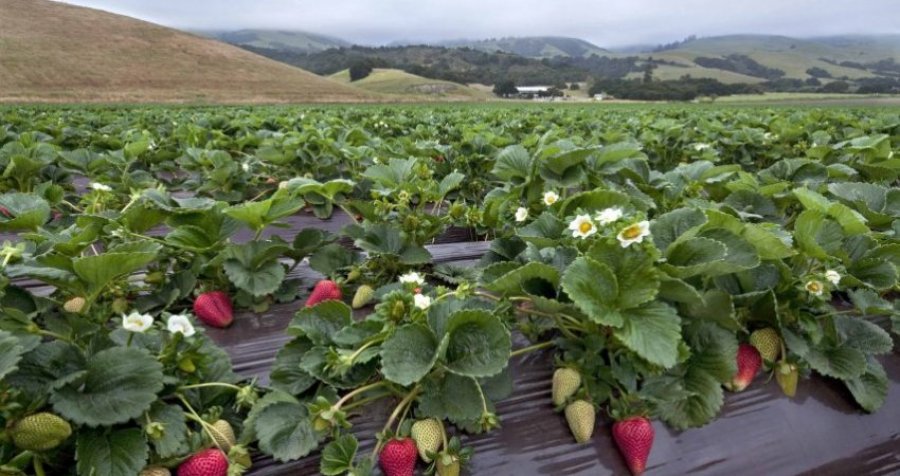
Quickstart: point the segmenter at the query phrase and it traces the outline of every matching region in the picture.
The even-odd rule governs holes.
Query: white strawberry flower
[[[137,312],[133,312],[128,315],[123,315],[122,320],[122,327],[129,332],[142,333],[148,330],[152,326],[154,319],[150,314],[142,314]]]
[[[195,334],[195,330],[189,318],[184,315],[180,314],[178,315],[173,315],[168,318],[167,325],[168,332],[174,333],[180,333],[187,337],[189,337]]]
[[[707,143],[697,143],[693,145],[694,150],[698,152],[701,152],[707,150],[711,148],[711,145]]]
[[[515,215],[515,220],[518,222],[524,222],[528,217],[528,211],[525,207],[520,207],[516,210]]]
[[[835,287],[839,284],[842,277],[837,271],[833,270],[827,270],[824,275],[825,279],[832,283]]]
[[[105,192],[111,192],[112,188],[104,184],[99,183],[95,182],[90,183],[90,188],[96,191]]]
[[[597,229],[589,215],[577,215],[574,220],[569,225],[568,229],[572,231],[572,236],[576,238],[581,238],[583,239],[596,233]]]
[[[422,294],[414,294],[414,305],[418,308],[424,310],[430,306],[432,301],[430,297]]]
[[[815,280],[811,280],[806,283],[805,287],[808,292],[816,296],[821,296],[824,292],[824,285],[819,281]]]
[[[600,225],[607,225],[615,222],[621,219],[624,214],[621,208],[617,207],[610,207],[612,208],[607,208],[598,213],[595,218]]]
[[[544,205],[551,206],[559,200],[559,195],[553,191],[549,191],[544,193],[543,198]]]
[[[635,243],[641,243],[645,237],[650,236],[649,222],[645,220],[631,225],[622,230],[617,236],[617,238],[622,248],[626,248]]]
[[[415,284],[419,286],[424,285],[424,277],[417,272],[410,272],[400,276],[399,281],[405,284]]]
[[[242,163],[241,167],[244,172],[250,172],[251,168],[249,163],[245,162],[243,163]]]

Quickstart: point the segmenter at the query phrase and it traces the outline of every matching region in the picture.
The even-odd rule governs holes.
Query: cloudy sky
[[[669,42],[693,34],[704,36],[735,33],[757,33],[805,36],[851,33],[900,33],[900,0],[756,0],[752,1],[716,0],[438,0],[63,0],[71,3],[98,8],[184,29],[207,30],[254,28],[302,30],[326,34],[365,44],[383,44],[396,40],[436,41],[450,39],[510,36],[557,35],[579,37],[603,46]]]

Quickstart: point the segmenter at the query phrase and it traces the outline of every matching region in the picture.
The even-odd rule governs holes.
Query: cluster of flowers
[[[595,215],[583,214],[576,215],[568,227],[574,238],[584,239],[597,233],[600,226],[608,226],[620,221],[625,217],[624,210],[618,207],[610,207],[599,212]],[[650,235],[649,221],[643,220],[625,227],[618,232],[617,238],[623,249],[635,243],[642,243],[644,239]],[[543,201],[546,206],[553,206],[560,198],[556,192],[548,191],[543,195]],[[528,218],[528,209],[520,206],[515,213],[516,222],[525,222]]]
[[[414,304],[417,308],[424,310],[428,308],[432,302],[432,298],[421,293],[421,286],[424,285],[425,281],[424,277],[417,272],[409,272],[399,277],[399,282],[403,284],[415,285]]]
[[[155,321],[152,315],[134,312],[122,316],[122,326],[125,330],[136,333],[144,333],[152,327]],[[169,316],[166,323],[167,330],[171,333],[180,333],[187,337],[195,335],[195,329],[189,317],[183,314],[178,314]]]

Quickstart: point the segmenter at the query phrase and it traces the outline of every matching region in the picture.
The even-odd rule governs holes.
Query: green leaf
[[[147,242],[143,242],[127,249],[123,248],[113,249],[109,252],[97,255],[76,258],[72,260],[72,268],[76,275],[88,284],[89,292],[96,293],[100,291],[117,278],[138,271],[154,260],[161,246]]]
[[[866,315],[890,314],[893,309],[892,304],[880,296],[874,291],[863,288],[862,289],[852,290],[848,292],[850,298],[856,308]]]
[[[868,412],[874,412],[880,408],[886,400],[888,392],[889,381],[885,371],[879,362],[869,356],[865,372],[857,378],[849,379],[844,382],[856,401],[862,408]]]
[[[478,385],[475,379],[450,373],[446,373],[442,378],[432,377],[425,380],[423,384],[423,391],[419,399],[419,405],[418,409],[422,416],[440,419],[448,419],[456,423],[460,423],[478,419],[482,413],[482,402]]]
[[[245,244],[228,246],[222,253],[224,260],[222,264],[224,270],[230,281],[238,288],[255,297],[261,297],[275,292],[280,286],[285,276],[285,269],[276,258],[291,249],[287,246],[275,243],[252,241]]]
[[[545,247],[552,246],[559,241],[566,227],[564,223],[557,218],[554,213],[548,211],[541,214],[537,219],[525,226],[518,229],[516,234],[525,241],[540,247]]]
[[[382,372],[385,378],[402,386],[406,386],[418,381],[430,371],[438,357],[439,340],[431,330],[423,324],[408,324],[397,329],[394,334],[383,343],[381,348]]]
[[[687,398],[662,399],[654,405],[660,418],[677,430],[683,430],[704,425],[713,419],[719,413],[724,401],[724,395],[721,383],[708,373],[698,368],[689,368],[680,384],[682,389],[688,393]]]
[[[153,445],[156,453],[162,458],[168,458],[177,457],[182,455],[189,451],[188,444],[188,428],[185,422],[185,418],[184,411],[178,405],[170,405],[157,401],[152,406],[147,415],[151,421],[163,424],[164,428],[162,438],[157,440],[151,439]],[[147,424],[146,419],[141,419],[142,427],[146,428]]]
[[[826,259],[840,248],[843,237],[842,229],[837,223],[827,219],[822,213],[806,210],[799,215],[794,226],[794,236],[800,248],[814,258]]]
[[[483,310],[463,310],[452,315],[447,325],[448,344],[445,352],[446,366],[450,371],[461,375],[479,378],[492,376],[501,372],[507,365],[511,351],[511,341],[510,332],[497,316]]]
[[[309,262],[311,268],[326,276],[334,276],[340,269],[347,268],[360,261],[359,254],[344,247],[339,244],[333,243],[324,246],[320,248],[310,257]]]
[[[773,224],[746,224],[740,236],[753,245],[761,260],[779,260],[794,256],[796,252],[793,248],[792,237],[781,228]]]
[[[707,222],[707,217],[703,212],[697,209],[689,208],[681,208],[664,214],[653,220],[650,226],[651,231],[651,235],[658,249],[664,251],[680,237],[689,231],[698,228]]]
[[[49,219],[51,212],[51,208],[47,201],[35,194],[17,193],[9,193],[0,196],[0,205],[8,210],[13,218],[9,218],[5,215],[0,214],[0,231],[34,230],[46,223]]]
[[[893,348],[893,343],[890,335],[883,329],[877,325],[862,318],[857,318],[837,315],[833,318],[836,329],[843,339],[843,344],[868,354],[885,354],[891,352]]]
[[[507,296],[514,295],[520,295],[524,293],[523,286],[533,280],[542,280],[548,282],[555,288],[559,283],[559,271],[553,266],[546,264],[532,261],[500,276],[484,284],[485,289]]]
[[[730,382],[737,371],[736,357],[738,349],[738,341],[736,336],[732,331],[724,329],[709,321],[691,322],[685,329],[686,338],[692,350],[692,354],[688,363],[689,367],[704,371],[722,383]]]
[[[510,182],[514,184],[520,184],[526,181],[530,175],[533,159],[526,149],[519,145],[515,145],[504,148],[495,158],[493,168],[491,172],[496,177],[505,182]]]
[[[76,447],[77,473],[83,476],[117,476],[138,474],[148,462],[149,448],[140,429],[132,428],[112,430],[101,428],[93,430],[86,429],[78,432]]]
[[[616,278],[618,293],[616,308],[621,309],[630,309],[651,301],[657,296],[660,285],[660,274],[654,265],[655,255],[647,252],[637,247],[631,247],[624,249],[614,243],[600,240],[589,249],[587,256],[609,267],[613,272]]]
[[[306,456],[318,446],[317,438],[310,422],[306,407],[298,403],[290,402],[278,402],[267,406],[258,414],[254,426],[259,442],[259,447],[261,451],[272,456],[276,461],[285,462],[298,459]]]
[[[706,272],[710,264],[723,261],[728,251],[725,245],[718,241],[707,238],[697,237],[679,241],[670,246],[667,252],[667,263],[676,268],[672,271],[680,277],[685,278]]]
[[[810,348],[805,357],[811,368],[825,376],[832,377],[844,380],[856,378],[863,374],[866,369],[866,358],[863,352],[857,349],[846,346],[820,349],[821,348]]]
[[[327,300],[310,307],[305,307],[299,310],[292,321],[289,330],[298,329],[316,345],[332,345],[332,336],[344,327],[351,325],[352,321],[352,309],[346,304],[341,301],[333,300]]]
[[[60,414],[73,422],[93,427],[102,425],[107,426],[125,422],[138,417],[150,407],[163,387],[162,365],[146,351],[133,348],[114,347],[97,353],[89,359],[83,376],[57,389],[51,394],[50,401]]]
[[[573,214],[576,210],[580,208],[587,211],[600,210],[613,207],[617,207],[624,208],[631,203],[631,199],[626,195],[622,193],[610,190],[599,189],[591,191],[579,193],[572,196],[564,201],[561,206],[561,210],[563,214]]]
[[[615,275],[606,265],[588,257],[579,257],[566,270],[562,278],[562,287],[575,304],[595,322],[599,324],[620,328],[623,324],[622,314],[615,307],[619,292],[618,285]]]
[[[854,261],[847,270],[850,275],[864,284],[878,290],[886,290],[891,288],[896,285],[898,277],[897,269],[891,262],[880,259],[869,258]]]
[[[339,437],[327,445],[322,452],[320,464],[320,472],[325,476],[338,476],[347,474],[354,469],[354,461],[358,447],[358,442],[355,436],[351,434],[344,434]]]
[[[674,302],[695,305],[700,305],[703,301],[703,296],[699,293],[695,287],[680,279],[664,276],[661,281],[658,296],[662,299]]]
[[[282,347],[277,354],[270,375],[271,387],[293,395],[298,395],[304,392],[316,383],[316,379],[301,368],[303,357],[312,347],[312,343],[307,338],[296,338]]]
[[[680,320],[676,311],[668,305],[658,302],[654,302],[639,308],[623,311],[624,323],[623,328],[613,331],[616,338],[638,355],[649,362],[667,368],[672,367],[677,363],[679,342],[681,342]]]
[[[7,374],[16,370],[19,362],[24,354],[25,350],[20,344],[18,338],[6,331],[0,330],[0,379],[4,379]]]
[[[449,192],[458,188],[461,184],[465,178],[464,174],[455,171],[443,177],[440,183],[438,192],[441,197],[445,197]]]

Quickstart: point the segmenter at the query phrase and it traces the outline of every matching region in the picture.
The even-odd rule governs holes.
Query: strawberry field
[[[300,474],[409,476],[415,474],[720,474],[754,468],[758,474],[889,474],[900,470],[897,454],[900,402],[898,271],[900,255],[900,114],[896,110],[807,108],[363,106],[357,107],[166,108],[0,108],[0,475],[199,476]]]

